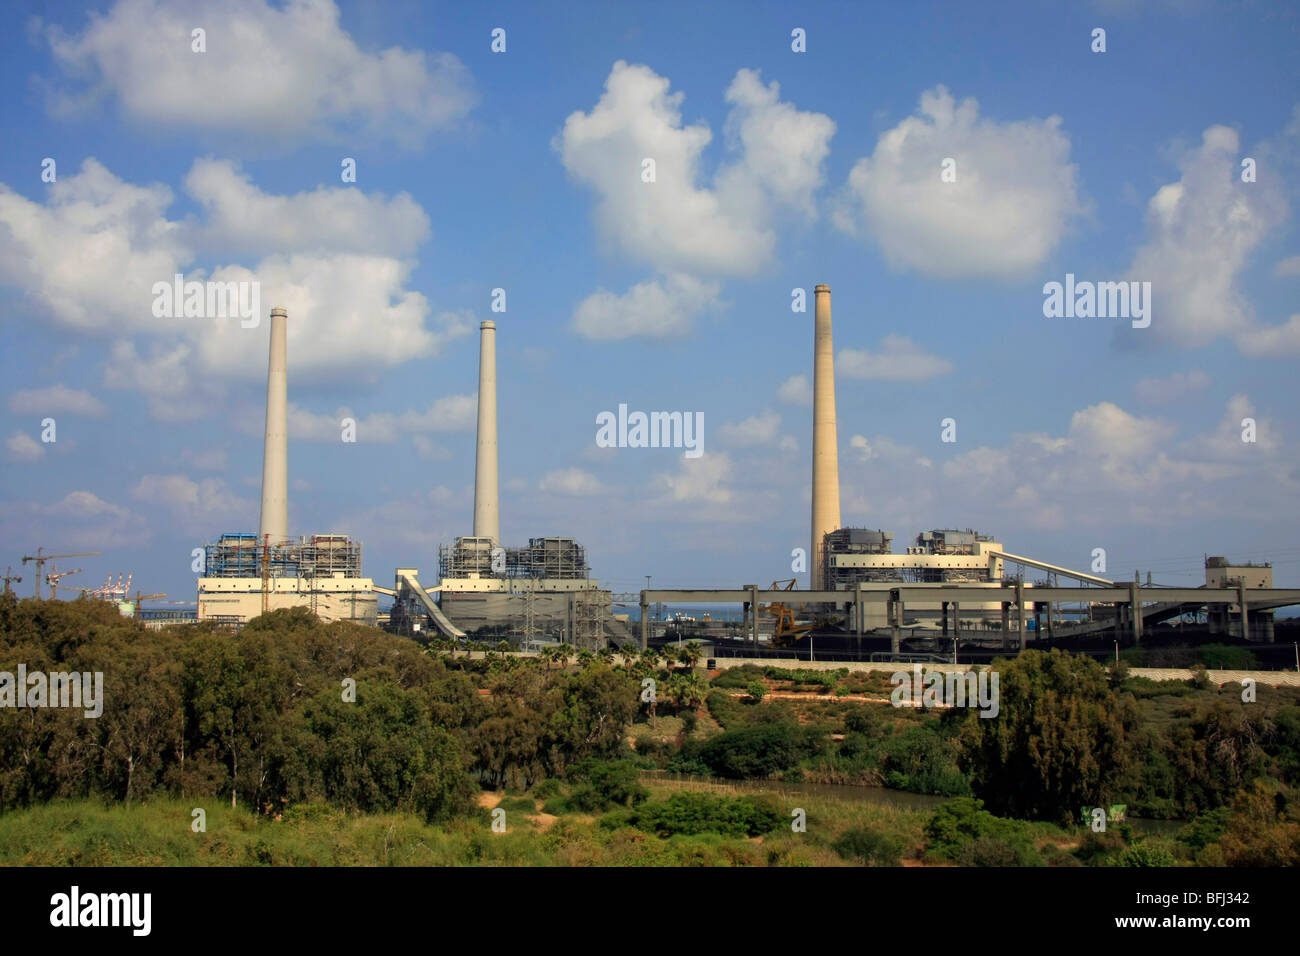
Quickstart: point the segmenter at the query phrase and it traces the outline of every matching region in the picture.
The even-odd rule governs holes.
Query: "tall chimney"
[[[834,362],[831,319],[830,290],[829,285],[816,285],[815,295],[814,380],[812,508],[811,522],[812,548],[811,589],[818,590],[825,586],[823,571],[825,534],[841,528],[834,376]]]
[[[475,537],[490,538],[494,547],[499,544],[498,448],[495,343],[495,323],[489,319],[481,323],[475,495],[473,533]]]
[[[272,308],[271,316],[262,492],[259,533],[259,545],[269,539],[272,544],[284,541],[288,536],[287,513],[287,400],[286,339],[287,311],[283,308]]]

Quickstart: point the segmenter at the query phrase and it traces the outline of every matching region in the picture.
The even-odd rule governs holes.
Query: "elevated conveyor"
[[[443,636],[459,640],[467,638],[467,634],[448,619],[426,589],[419,582],[414,571],[405,569],[398,569],[397,575],[399,599],[404,592],[410,592],[422,605],[437,629]]]

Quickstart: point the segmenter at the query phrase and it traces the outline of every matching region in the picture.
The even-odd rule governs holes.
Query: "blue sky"
[[[1300,584],[1300,468],[1297,463],[1300,249],[1296,234],[1300,16],[1290,5],[1189,3],[967,4],[275,4],[225,3],[32,4],[0,42],[5,139],[0,151],[1,536],[11,563],[35,549],[104,552],[76,562],[84,585],[127,570],[144,589],[193,600],[190,549],[224,532],[257,530],[267,323],[151,316],[149,287],[172,276],[259,280],[263,307],[289,307],[291,533],[346,532],[364,541],[366,573],[385,584],[399,563],[435,577],[437,546],[471,530],[478,321],[497,321],[503,539],[572,534],[587,546],[595,575],[621,592],[643,586],[730,586],[790,577],[791,549],[809,545],[811,314],[790,311],[793,288],[833,287],[843,523],[893,530],[898,547],[927,527],[976,527],[1015,551],[1086,570],[1097,546],[1118,578],[1149,568],[1158,583],[1200,582],[1202,553],[1275,561],[1278,585]],[[706,453],[692,461],[673,449],[597,449],[595,416],[618,407],[703,413]],[[1152,321],[1044,318],[1042,286],[1070,273],[1082,280],[1152,282]],[[340,441],[342,416],[358,420],[357,442]],[[357,160],[356,183],[339,179],[344,157]],[[656,158],[656,182],[642,182],[642,158]],[[957,420],[957,442],[939,440],[946,417]],[[492,289],[506,289],[506,312],[491,312]],[[806,53],[791,51],[792,29],[806,30]],[[1256,420],[1256,442],[1241,441],[1242,418]],[[205,29],[206,52],[191,50],[191,28]],[[495,27],[507,31],[504,54],[489,49]],[[56,419],[56,441],[41,442],[44,418]],[[956,159],[956,182],[940,181],[946,157]],[[1106,30],[1106,52],[1091,51],[1093,29]],[[1256,160],[1255,182],[1240,181],[1245,157]],[[44,158],[56,160],[56,182],[42,181]]]

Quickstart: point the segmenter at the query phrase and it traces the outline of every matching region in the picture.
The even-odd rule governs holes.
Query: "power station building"
[[[585,549],[571,537],[532,537],[526,547],[504,547],[500,544],[496,374],[496,323],[490,320],[481,323],[473,535],[457,537],[453,544],[440,547],[438,584],[427,588],[419,583],[417,568],[400,568],[396,573],[390,626],[400,633],[417,633],[432,629],[450,637],[532,644],[544,641],[564,641],[578,648],[599,649],[609,640],[630,641],[632,637],[625,624],[612,616],[612,594],[591,577]]]
[[[345,620],[373,626],[377,623],[377,599],[372,580],[361,575],[361,544],[342,534],[318,534],[290,539],[288,532],[287,377],[287,310],[271,309],[262,493],[259,533],[230,533],[205,546],[203,575],[197,580],[198,619],[238,627],[267,611],[297,606],[306,607],[326,622]]]

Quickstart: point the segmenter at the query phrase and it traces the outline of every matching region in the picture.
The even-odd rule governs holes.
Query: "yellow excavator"
[[[796,624],[795,611],[784,603],[774,602],[765,606],[760,606],[759,610],[770,614],[774,619],[772,638],[772,646],[785,647],[795,643],[813,629],[813,624]],[[779,590],[792,591],[797,589],[797,579],[786,579],[773,582],[771,590]]]

